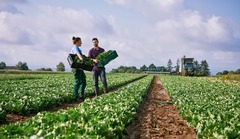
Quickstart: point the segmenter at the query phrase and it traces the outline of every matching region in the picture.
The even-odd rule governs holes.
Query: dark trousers
[[[83,70],[77,69],[72,69],[74,76],[74,95],[75,99],[79,98],[80,97],[78,92],[80,89],[81,97],[85,98],[84,97],[84,93],[86,86],[86,76]]]
[[[99,69],[97,70],[93,70],[92,73],[93,77],[94,87],[95,95],[98,96],[99,94],[98,78],[99,75],[100,77],[101,81],[103,85],[103,89],[104,93],[107,93],[107,87],[106,74],[105,69]]]

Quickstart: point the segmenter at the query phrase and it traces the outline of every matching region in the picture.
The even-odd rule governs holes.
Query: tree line
[[[229,70],[231,71],[225,70],[221,72],[219,72],[215,75],[222,75],[235,74],[240,74],[240,69],[235,70],[237,71]]]
[[[169,59],[166,67],[162,66],[155,66],[153,63],[148,66],[145,65],[145,64],[138,69],[137,67],[133,66],[120,66],[116,69],[113,69],[109,72],[112,73],[142,73],[147,71],[166,72],[178,72],[179,70],[180,64],[180,60],[178,59],[176,63],[176,66],[172,66],[172,62],[171,59]],[[206,60],[202,60],[200,64],[199,64],[197,60],[193,62],[194,66],[197,71],[197,75],[200,76],[206,76],[210,75],[209,65],[208,64]],[[14,68],[14,69],[21,70],[29,70],[27,63],[19,61]],[[231,71],[225,70],[216,74],[217,75],[238,74],[240,74],[240,69],[235,70],[237,71],[229,70]],[[65,71],[65,66],[62,61],[58,63],[60,64],[56,65],[56,71]],[[0,69],[6,69],[7,67],[6,63],[4,62],[0,62]],[[50,68],[40,68],[36,70],[39,71],[54,71]]]
[[[5,62],[0,62],[0,69],[7,69],[9,68],[19,70],[30,70],[26,62],[19,61],[15,66],[7,66]],[[64,66],[63,62],[59,62],[58,66],[57,64],[56,67],[56,71],[65,71],[65,64]],[[36,70],[38,71],[54,71],[50,68],[40,68],[38,69]]]
[[[180,64],[180,60],[178,59],[175,66],[173,66],[172,61],[173,60],[169,59],[166,67],[164,66],[157,66],[154,64],[153,63],[148,66],[145,65],[145,64],[139,68],[139,69],[134,66],[121,66],[116,69],[113,69],[109,72],[112,73],[140,73],[148,71],[159,72],[166,72],[178,74],[179,72]],[[200,64],[199,63],[197,60],[195,61],[193,61],[193,65],[196,71],[198,77],[199,76],[206,76],[210,75],[210,71],[209,66],[206,60],[202,60]]]

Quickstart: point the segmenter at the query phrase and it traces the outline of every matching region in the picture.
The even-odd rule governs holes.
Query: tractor
[[[196,72],[195,67],[193,63],[194,58],[188,58],[182,57],[184,58],[181,58],[180,70],[180,74],[183,76],[192,76],[196,75]]]

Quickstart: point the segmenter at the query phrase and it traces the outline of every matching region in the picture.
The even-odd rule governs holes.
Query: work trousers
[[[95,95],[98,96],[99,94],[98,77],[100,76],[101,81],[103,85],[103,89],[104,93],[107,93],[107,87],[106,74],[105,69],[96,69],[98,70],[94,70],[92,71],[93,79],[94,87]]]
[[[83,70],[79,69],[72,68],[74,69],[72,69],[74,76],[74,98],[76,99],[80,98],[78,91],[80,90],[81,96],[83,99],[84,97],[84,93],[86,86],[86,76]]]

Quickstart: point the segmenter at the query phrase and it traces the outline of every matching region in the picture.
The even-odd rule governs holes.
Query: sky
[[[97,37],[99,40],[99,46],[106,50],[116,50],[119,56],[106,66],[107,71],[120,66],[135,66],[139,68],[144,65],[167,66],[168,60],[172,60],[173,66],[176,66],[177,60],[184,56],[193,58],[199,62],[205,60],[208,62],[210,71],[213,74],[227,70],[236,70],[240,68],[240,0],[93,0],[91,1],[81,0],[0,0],[0,61],[5,62],[7,66],[15,66],[19,61],[26,62],[30,69],[45,68],[50,68],[55,69],[59,62],[63,62],[67,70],[71,70],[67,61],[67,57],[73,45],[71,40],[74,35],[82,38],[82,44],[81,48],[84,55],[88,55],[88,51],[93,47],[92,42],[92,38]]]

